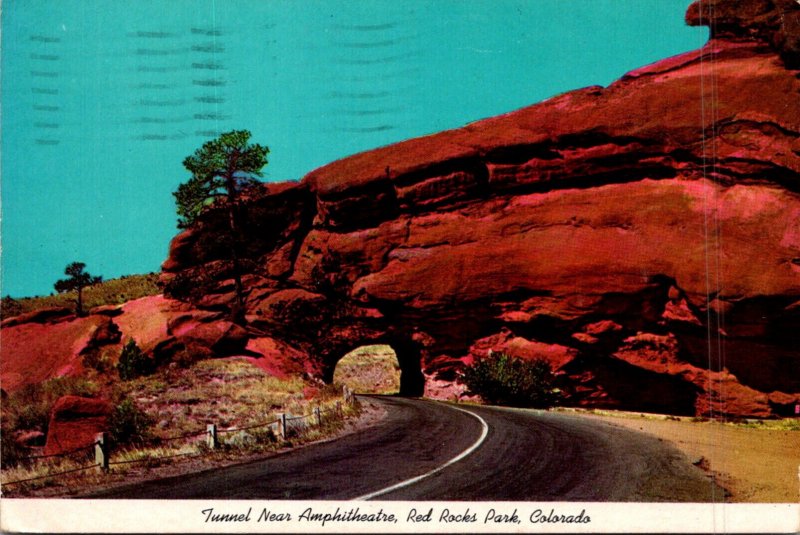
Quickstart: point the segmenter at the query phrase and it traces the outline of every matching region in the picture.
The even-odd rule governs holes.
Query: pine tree
[[[228,227],[236,295],[236,305],[232,314],[234,321],[240,321],[243,310],[243,290],[241,280],[239,257],[239,243],[242,238],[238,218],[238,201],[240,192],[246,187],[257,183],[256,177],[263,176],[261,169],[267,164],[268,147],[249,143],[251,132],[244,130],[222,133],[218,138],[205,143],[183,161],[183,165],[191,174],[191,179],[180,185],[174,194],[176,200],[179,228],[185,228],[192,225],[205,207],[215,202],[225,203],[228,213]]]
[[[81,262],[71,262],[65,269],[65,274],[70,277],[67,279],[61,279],[56,282],[54,286],[55,290],[60,293],[71,291],[77,291],[76,304],[76,314],[80,316],[83,312],[82,292],[84,288],[102,282],[102,277],[96,277],[84,271],[86,264]]]

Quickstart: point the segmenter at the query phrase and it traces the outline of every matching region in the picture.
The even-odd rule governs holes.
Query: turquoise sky
[[[68,262],[84,261],[90,273],[108,278],[158,270],[176,228],[172,191],[188,177],[180,161],[216,132],[249,128],[254,140],[271,148],[265,180],[299,179],[310,170],[349,154],[463,124],[531,104],[561,92],[595,84],[607,85],[630,69],[701,46],[707,38],[707,29],[684,27],[683,15],[689,0],[480,0],[392,1],[320,0],[137,0],[132,2],[89,0],[4,0],[2,18],[2,296],[48,295]]]

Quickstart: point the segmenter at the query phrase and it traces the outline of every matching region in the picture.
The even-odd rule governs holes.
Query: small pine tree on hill
[[[56,282],[54,286],[55,290],[60,293],[72,291],[77,291],[76,302],[76,315],[83,315],[83,307],[82,294],[83,288],[102,282],[102,277],[98,276],[93,276],[84,270],[87,264],[80,262],[71,262],[65,269],[65,274],[70,277],[66,279],[61,279]]]

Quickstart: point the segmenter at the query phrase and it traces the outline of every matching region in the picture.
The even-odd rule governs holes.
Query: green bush
[[[153,360],[143,353],[134,340],[130,339],[122,349],[117,366],[119,377],[123,380],[127,381],[138,377],[152,374],[155,370],[155,365]]]
[[[127,397],[120,400],[115,406],[109,420],[109,437],[113,445],[116,447],[142,443],[146,441],[150,438],[150,428],[155,421],[136,405],[134,401]]]
[[[557,403],[560,397],[558,389],[554,388],[555,378],[549,363],[541,359],[527,360],[512,357],[503,353],[491,353],[487,356],[476,360],[462,371],[461,381],[467,386],[469,394],[480,396],[484,401],[491,404],[521,407],[548,408]]]

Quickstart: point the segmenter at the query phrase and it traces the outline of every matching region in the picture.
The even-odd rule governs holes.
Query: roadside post
[[[207,440],[207,444],[210,449],[215,449],[218,447],[218,443],[217,428],[216,424],[207,424],[207,435],[206,433]]]
[[[108,440],[107,433],[102,432],[95,435],[95,461],[101,471],[105,472],[109,470]]]
[[[279,413],[279,425],[278,427],[279,435],[282,439],[286,439],[287,435],[287,419],[285,413]]]

